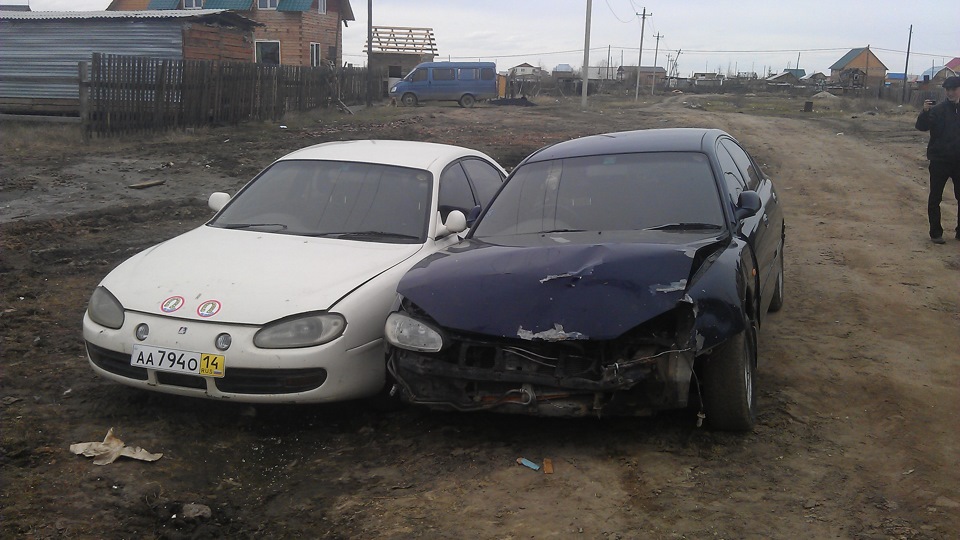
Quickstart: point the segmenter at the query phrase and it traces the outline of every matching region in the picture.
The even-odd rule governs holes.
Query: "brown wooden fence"
[[[327,67],[273,66],[253,63],[195,60],[166,60],[142,57],[95,54],[90,63],[83,62],[80,66],[80,105],[85,137],[121,135],[134,132],[157,131],[215,124],[232,124],[248,120],[279,120],[287,111],[299,111],[356,101],[355,91],[362,91],[366,70],[353,68],[334,71]]]

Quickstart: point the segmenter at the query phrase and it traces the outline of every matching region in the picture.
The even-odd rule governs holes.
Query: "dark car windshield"
[[[687,230],[718,230],[724,228],[724,218],[717,186],[707,156],[701,153],[662,152],[592,156],[561,159],[522,165],[514,173],[475,228],[472,236],[476,238],[510,235],[571,231],[621,231],[655,229],[664,231]]]
[[[275,163],[242,190],[209,225],[222,228],[256,230],[260,232],[341,238],[353,240],[399,243],[422,243],[426,236],[431,198],[432,174],[427,171],[378,164],[311,160],[289,160]]]

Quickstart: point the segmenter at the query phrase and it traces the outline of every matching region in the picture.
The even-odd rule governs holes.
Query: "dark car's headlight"
[[[112,293],[102,286],[98,286],[93,293],[88,305],[88,314],[93,321],[103,326],[114,329],[120,329],[124,322],[124,308]]]
[[[314,313],[281,320],[266,325],[255,334],[253,342],[257,347],[269,349],[310,347],[320,345],[331,341],[342,335],[346,327],[346,320],[342,315],[334,313]]]
[[[400,312],[394,312],[388,316],[385,326],[385,339],[391,344],[400,348],[422,352],[439,352],[443,347],[443,338],[440,332],[427,324]]]

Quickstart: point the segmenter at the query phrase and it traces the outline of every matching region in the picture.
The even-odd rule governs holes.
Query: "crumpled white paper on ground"
[[[102,442],[75,443],[70,446],[70,451],[76,454],[95,458],[94,465],[104,465],[112,463],[121,456],[129,457],[134,459],[146,461],[156,461],[162,457],[163,453],[151,453],[139,447],[129,447],[121,440],[113,435],[115,429],[111,426]]]

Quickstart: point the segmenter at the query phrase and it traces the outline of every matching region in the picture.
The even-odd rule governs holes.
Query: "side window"
[[[459,68],[459,80],[476,80],[478,77],[478,70],[475,68]]]
[[[466,214],[476,205],[467,177],[459,161],[450,166],[440,175],[439,210],[444,222],[451,210],[460,210]]]
[[[270,65],[280,65],[281,61],[280,56],[280,41],[255,41],[255,62]]]
[[[416,69],[410,78],[410,81],[416,82],[427,81],[427,69]]]
[[[496,73],[494,69],[490,68],[481,68],[481,80],[494,80],[496,77]]]
[[[728,139],[724,139],[721,144],[726,148],[733,158],[746,181],[747,188],[751,190],[756,190],[760,184],[761,176],[752,161],[743,149],[733,141]]]
[[[492,198],[502,183],[503,177],[499,170],[483,160],[477,159],[466,159],[461,162],[473,186],[476,193],[479,204],[485,207]]]
[[[433,68],[433,80],[438,81],[446,81],[455,80],[455,74],[456,70],[452,68]]]
[[[740,193],[746,189],[746,185],[738,168],[735,162],[728,152],[722,146],[718,146],[717,150],[717,154],[723,173],[723,179],[730,197],[731,203],[736,204]]]

